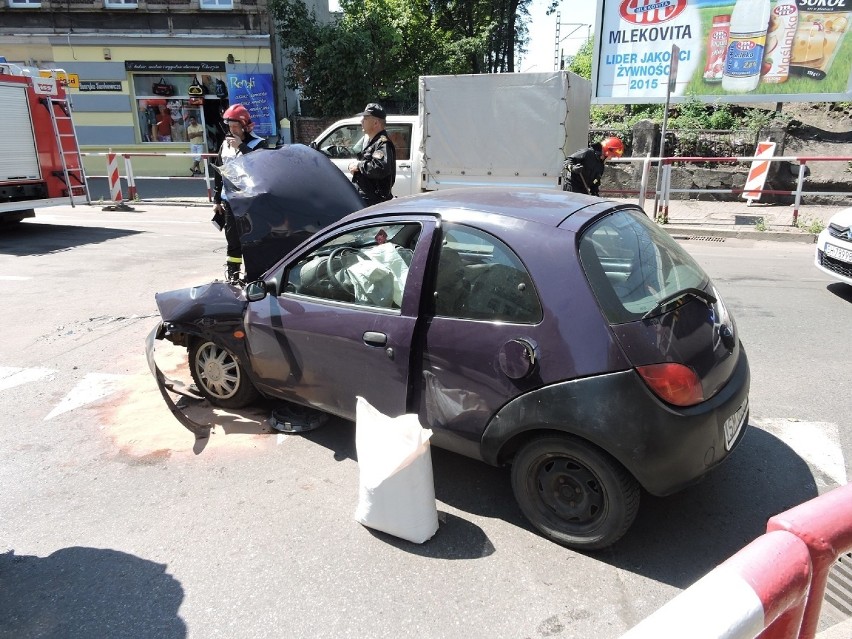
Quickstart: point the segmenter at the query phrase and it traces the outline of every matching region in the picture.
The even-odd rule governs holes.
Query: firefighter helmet
[[[603,140],[601,144],[604,157],[608,158],[611,157],[621,157],[624,152],[624,145],[621,139],[613,136],[614,137],[609,137]]]
[[[222,117],[225,122],[233,121],[240,122],[246,131],[250,132],[253,128],[253,124],[248,110],[241,104],[235,104],[228,107],[223,114]]]

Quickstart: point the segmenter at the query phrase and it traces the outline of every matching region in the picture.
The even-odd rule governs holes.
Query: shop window
[[[137,127],[140,143],[178,143],[184,146],[190,142],[186,130],[190,117],[195,117],[198,123],[205,127],[205,143],[209,152],[218,151],[218,119],[216,115],[222,108],[223,102],[207,92],[202,96],[190,96],[189,87],[196,78],[203,84],[205,92],[211,91],[210,87],[215,85],[216,76],[190,74],[134,74],[132,80],[133,91],[135,95]],[[171,95],[161,95],[157,93],[168,93]]]
[[[199,5],[202,10],[228,10],[233,9],[233,0],[201,0]]]
[[[104,7],[108,9],[135,9],[139,6],[137,0],[104,0]]]
[[[42,4],[41,0],[8,0],[8,7],[13,8],[40,8]]]

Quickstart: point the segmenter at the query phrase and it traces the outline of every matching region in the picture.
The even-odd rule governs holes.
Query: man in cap
[[[364,111],[358,114],[362,117],[361,125],[369,142],[358,154],[358,160],[351,163],[348,168],[352,176],[352,180],[367,206],[392,199],[392,188],[395,182],[396,172],[396,150],[385,129],[386,114],[382,106],[376,103],[369,103]]]

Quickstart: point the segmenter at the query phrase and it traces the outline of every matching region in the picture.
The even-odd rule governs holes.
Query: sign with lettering
[[[41,70],[39,73],[40,77],[47,78],[55,78],[60,85],[60,86],[74,88],[79,88],[79,76],[76,74],[67,74],[63,72],[46,70]]]
[[[852,97],[852,35],[852,0],[598,0],[599,23],[595,39],[593,74],[594,98],[597,103],[663,103],[670,85],[673,102],[681,102],[691,95],[705,102],[715,101],[745,103],[799,101],[849,101]]]
[[[122,91],[122,83],[119,81],[80,81],[79,91]]]
[[[178,73],[225,72],[225,62],[177,61],[134,61],[125,61],[125,67],[126,71],[141,72]]]
[[[255,73],[229,73],[227,77],[228,95],[230,104],[242,104],[248,109],[255,124],[254,133],[264,137],[269,137],[277,135],[277,121],[275,115],[275,110],[273,86],[273,79],[271,74]]]

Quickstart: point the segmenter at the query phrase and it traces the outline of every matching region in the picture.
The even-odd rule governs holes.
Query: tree
[[[318,115],[339,115],[359,110],[369,101],[382,100],[399,109],[416,104],[419,75],[514,71],[515,53],[522,53],[527,42],[528,0],[339,0],[343,16],[333,24],[320,24],[301,0],[270,0],[269,7],[282,43],[291,60],[285,73],[289,86],[300,90]]]

